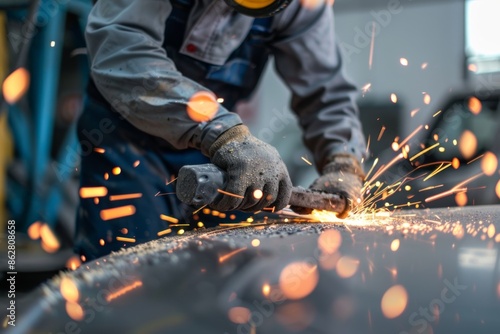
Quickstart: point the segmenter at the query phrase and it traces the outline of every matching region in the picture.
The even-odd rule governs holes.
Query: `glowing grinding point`
[[[211,120],[215,115],[219,109],[219,105],[217,101],[215,96],[211,93],[206,91],[201,91],[192,95],[187,105],[187,114],[193,121],[198,122],[205,122]]]
[[[263,196],[263,192],[259,189],[255,190],[253,193],[253,197],[256,199],[261,199]]]

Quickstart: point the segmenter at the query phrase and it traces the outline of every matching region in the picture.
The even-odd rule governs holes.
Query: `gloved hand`
[[[340,218],[345,218],[353,208],[360,204],[362,197],[361,191],[363,184],[364,174],[362,168],[356,158],[348,154],[339,154],[331,157],[328,163],[324,166],[320,177],[315,180],[309,188],[312,190],[330,193],[336,193],[347,199],[347,209],[337,215]],[[309,214],[313,210],[294,206],[290,208],[300,214]]]
[[[227,173],[228,180],[225,191],[244,198],[227,195],[223,195],[221,199],[211,205],[212,208],[221,211],[237,210],[249,212],[258,211],[266,207],[275,207],[275,211],[284,208],[288,203],[291,194],[292,184],[287,169],[278,152],[275,148],[251,135],[247,127],[243,125],[237,125],[224,132],[212,145],[208,151],[212,162]],[[257,198],[253,195],[255,190],[261,190],[263,194],[261,198]]]

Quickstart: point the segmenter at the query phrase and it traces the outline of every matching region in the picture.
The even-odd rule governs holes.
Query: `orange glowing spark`
[[[66,302],[65,308],[67,313],[70,318],[76,321],[80,321],[83,320],[85,312],[84,311],[82,307],[78,303],[70,302]]]
[[[353,276],[357,272],[359,265],[360,261],[358,259],[348,256],[343,256],[338,260],[336,268],[337,274],[342,278],[349,278]]]
[[[434,176],[440,172],[446,169],[452,165],[449,163],[441,163],[437,168],[426,177],[425,177],[423,181],[426,181]]]
[[[173,231],[169,228],[166,229],[161,231],[160,230],[157,234],[157,236],[161,237],[162,236],[170,233]]]
[[[313,165],[312,164],[309,160],[304,157],[301,157],[302,160],[309,165]]]
[[[29,227],[27,231],[28,235],[32,240],[36,240],[40,238],[40,228],[42,224],[41,222],[37,221],[32,224]]]
[[[100,215],[101,219],[106,221],[108,220],[120,218],[128,216],[134,215],[136,211],[136,209],[134,205],[125,205],[127,206],[123,206],[109,209],[105,209],[100,211]]]
[[[224,98],[217,98],[217,102],[219,103],[223,103],[224,102]]]
[[[401,285],[394,285],[387,290],[384,294],[381,301],[381,308],[382,312],[386,318],[391,319],[395,318],[401,315],[404,311],[408,303],[408,294],[405,288]]]
[[[98,153],[103,154],[105,153],[105,149],[103,148],[94,148],[94,152]]]
[[[339,231],[331,229],[332,230],[327,230],[321,233],[318,239],[318,248],[325,254],[332,254],[336,252],[340,247],[342,243],[342,237]]]
[[[431,98],[429,94],[425,93],[423,98],[423,102],[427,105],[429,105],[431,101]]]
[[[475,135],[471,131],[467,130],[465,130],[461,135],[460,139],[459,140],[459,150],[464,158],[466,159],[470,159],[475,153],[477,149],[477,139]]]
[[[424,70],[427,68],[428,64],[429,63],[425,62],[421,65],[421,69]]]
[[[420,111],[420,108],[415,108],[417,109],[413,109],[410,113],[410,116],[413,117]]]
[[[433,145],[432,145],[416,154],[412,157],[410,158],[410,162],[414,160],[420,156],[435,148],[441,144],[437,143]]]
[[[443,184],[439,184],[441,185],[431,186],[424,188],[420,189],[419,192],[421,192],[431,190],[444,186]]]
[[[140,198],[144,195],[141,193],[133,193],[129,194],[115,195],[110,195],[109,198],[110,201],[115,201],[133,199]]]
[[[199,123],[206,122],[212,119],[215,115],[219,109],[219,105],[214,94],[210,92],[206,91],[199,91],[192,95],[187,104],[187,113],[190,118],[194,121]]]
[[[365,84],[361,89],[363,97],[367,92],[369,92],[370,89],[372,84],[370,83]]]
[[[77,257],[76,255],[69,258],[66,263],[66,268],[67,268],[71,270],[76,270],[81,264],[81,262],[78,256]]]
[[[487,232],[487,234],[489,238],[493,238],[494,237],[496,232],[495,225],[491,223],[488,227]]]
[[[500,180],[499,180],[496,185],[495,190],[495,192],[498,198],[500,198]]]
[[[130,238],[117,236],[116,239],[117,241],[126,242],[135,243],[136,241],[136,239],[134,238]]]
[[[30,74],[26,69],[21,67],[12,72],[4,81],[2,87],[2,91],[4,98],[7,103],[12,105],[16,103],[24,96],[28,89],[30,84]]]
[[[259,239],[254,239],[251,241],[251,245],[254,247],[258,247],[260,244],[261,243]]]
[[[219,257],[219,263],[222,263],[226,261],[230,258],[239,253],[247,249],[247,247],[244,247],[237,249]]]
[[[121,168],[119,167],[115,167],[112,169],[112,173],[115,175],[119,175],[121,172]]]
[[[413,137],[424,127],[421,125],[420,125],[408,136],[399,144],[397,150],[398,150],[402,147]]]
[[[58,250],[60,246],[60,244],[58,240],[50,228],[47,224],[42,224],[40,228],[41,245],[44,250],[49,253],[52,253]]]
[[[169,216],[162,214],[160,216],[161,219],[169,222],[174,224],[178,224],[179,220],[177,218]]]
[[[61,294],[66,301],[76,303],[79,299],[79,291],[74,281],[68,277],[64,276],[61,280],[60,286],[60,290]]]
[[[204,227],[204,223],[203,222],[199,222],[198,221],[197,226],[200,228]]]
[[[128,229],[127,228],[123,228],[119,231],[123,234],[128,234]]]
[[[106,187],[82,187],[79,192],[81,198],[86,198],[103,197],[107,195],[108,191]]]
[[[135,168],[139,166],[140,165],[140,161],[138,160],[137,160],[133,163],[133,167]]]
[[[386,128],[385,126],[382,126],[378,136],[377,141],[381,141],[380,140]]]
[[[439,115],[442,111],[443,110],[438,110],[435,114],[434,113],[432,117],[435,117]]]
[[[374,48],[375,30],[376,30],[375,21],[373,21],[372,24],[372,33],[370,46],[369,59],[369,70],[371,70],[373,61]]]
[[[468,66],[468,70],[472,72],[477,72],[478,69],[476,64],[469,64]]]
[[[407,59],[405,58],[400,58],[400,64],[403,66],[408,66],[409,63]]]
[[[482,104],[480,100],[476,97],[471,97],[468,102],[468,106],[470,111],[475,115],[479,114],[481,112],[482,108]]]
[[[104,175],[104,179],[107,180],[109,179],[109,173],[105,173]]]
[[[223,194],[226,195],[234,197],[243,199],[245,197],[240,195],[235,194],[219,189],[217,189],[218,192]]]
[[[230,321],[236,324],[245,324],[249,322],[251,318],[251,313],[249,309],[244,307],[232,307],[228,312],[228,317]]]
[[[98,205],[100,201],[99,198],[95,197],[97,198],[94,198],[94,204],[97,205]]]
[[[319,276],[317,266],[304,261],[305,262],[294,262],[289,264],[281,271],[279,279],[279,285],[282,292],[285,297],[292,300],[298,300],[304,298],[314,291],[319,280]]]
[[[458,169],[460,165],[460,162],[458,158],[454,157],[452,160],[451,164],[454,169]]]
[[[262,288],[262,294],[266,297],[268,297],[270,294],[271,288],[269,284],[267,283],[265,283]]]
[[[391,251],[396,252],[399,248],[400,244],[400,240],[398,239],[394,239],[391,243],[390,247]]]
[[[397,151],[399,148],[399,146],[397,142],[396,141],[391,144],[391,149],[392,147],[393,151]]]
[[[205,207],[209,204],[207,204],[203,206],[194,211],[193,210],[193,215],[196,215],[199,211],[203,210],[203,213],[205,213],[205,210],[209,210],[210,213],[210,209],[206,209]]]
[[[106,297],[106,301],[109,302],[120,297],[133,290],[142,286],[143,285],[142,281],[136,281],[132,283],[123,287],[124,288],[119,289],[114,292],[107,295]]]
[[[390,96],[391,102],[393,103],[397,103],[398,99],[396,94],[394,93],[393,92]]]
[[[171,180],[166,183],[166,185],[168,185],[176,181],[177,179],[177,177],[172,177],[175,175],[172,175]]]
[[[258,189],[253,192],[253,197],[256,199],[261,199],[263,197],[263,193],[262,190]]]
[[[454,227],[452,231],[452,233],[458,240],[462,239],[465,233],[465,231],[462,225],[458,222],[457,223]]]
[[[461,191],[466,191],[466,188],[462,188],[463,186],[477,178],[483,175],[483,173],[479,173],[459,183],[449,190],[439,194],[429,197],[425,199],[425,202],[429,202],[437,199],[442,198]]]
[[[495,238],[495,242],[500,243],[500,233],[498,233]]]
[[[497,295],[500,299],[500,282],[498,282],[497,287]]]
[[[181,229],[177,231],[178,236],[179,235],[183,235],[185,232],[185,230],[183,229]]]
[[[485,175],[490,176],[494,175],[497,169],[498,165],[498,160],[496,156],[496,155],[491,152],[486,152],[483,157],[481,163],[481,168]]]
[[[100,239],[99,242],[100,246],[104,246],[105,244],[105,243],[104,239]]]
[[[480,155],[471,160],[466,163],[469,164],[470,164],[480,159],[485,155],[483,154],[481,155]]]
[[[467,194],[464,192],[457,192],[455,196],[455,201],[457,205],[457,206],[461,207],[466,205],[468,200]]]

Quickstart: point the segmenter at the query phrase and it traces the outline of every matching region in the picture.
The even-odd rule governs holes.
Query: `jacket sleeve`
[[[313,154],[317,168],[321,170],[331,156],[340,153],[354,155],[359,161],[365,154],[366,146],[355,98],[357,93],[357,88],[344,77],[341,57],[334,31],[333,10],[330,5],[324,5],[314,9],[308,9],[303,6],[296,5],[279,18],[275,23],[278,34],[277,40],[273,44],[276,70],[292,92],[291,107],[298,117],[300,125],[303,130],[303,141]]]
[[[89,17],[85,35],[91,64],[91,75],[98,89],[111,106],[132,124],[144,132],[164,139],[177,149],[198,148],[206,155],[210,146],[218,136],[231,127],[241,123],[239,116],[219,106],[217,113],[211,121],[199,123],[190,119],[187,114],[187,104],[191,96],[198,91],[208,91],[208,89],[185,77],[177,69],[162,47],[165,31],[165,23],[172,9],[170,2],[166,0],[106,0],[97,2]]]

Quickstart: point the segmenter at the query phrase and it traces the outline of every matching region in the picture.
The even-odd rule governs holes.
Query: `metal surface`
[[[498,333],[500,328],[500,205],[462,208],[404,211],[388,216],[346,220],[336,223],[273,224],[269,222],[245,227],[237,226],[198,231],[137,246],[83,265],[75,271],[55,278],[17,305],[17,325],[8,333],[105,333],[112,330],[118,333],[473,333]]]

